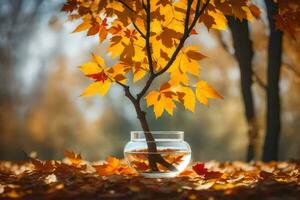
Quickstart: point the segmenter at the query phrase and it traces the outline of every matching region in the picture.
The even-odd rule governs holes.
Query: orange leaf
[[[144,171],[149,169],[149,167],[145,162],[133,161],[132,162],[132,163],[135,167],[137,170]]]
[[[259,8],[255,5],[254,4],[250,4],[249,7],[250,10],[253,16],[257,19],[259,19],[261,14],[261,12]]]
[[[70,160],[71,164],[76,167],[80,166],[82,163],[82,159],[80,154],[76,154],[72,151],[65,150],[64,152],[64,156],[69,160]]]
[[[88,31],[87,36],[91,36],[97,34],[99,32],[100,28],[100,27],[99,23],[95,22],[95,24],[94,22],[92,26]]]

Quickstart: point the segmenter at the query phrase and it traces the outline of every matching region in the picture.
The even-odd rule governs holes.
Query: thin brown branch
[[[145,40],[146,38],[145,34],[141,31],[133,20],[132,18],[131,21],[132,19],[132,23],[135,28],[140,34]]]
[[[150,69],[150,73],[153,74],[154,72],[152,56],[151,49],[150,38],[151,22],[151,12],[150,8],[151,10],[150,0],[147,0],[146,11],[146,48],[148,60],[149,67]]]
[[[191,10],[191,6],[193,2],[193,0],[188,0],[187,7],[186,15],[185,20],[184,26],[185,24],[184,30],[184,34],[188,31],[189,25],[189,21]]]
[[[125,94],[125,96],[129,98],[131,102],[135,105],[137,102],[137,101],[134,97],[130,91],[130,87],[129,86],[122,83],[118,81],[115,81],[116,83],[123,87]]]
[[[137,13],[136,11],[127,4],[122,0],[118,0],[118,2],[119,2],[123,5],[129,10],[132,12]]]
[[[130,17],[131,20],[134,27],[140,34],[143,38],[146,38],[145,34],[141,31],[139,27],[137,26],[132,17]],[[127,4],[123,1],[122,0],[118,0],[118,2],[119,2],[123,5],[130,11],[137,15],[137,11],[136,11],[133,9]]]
[[[263,82],[263,81],[258,75],[255,71],[252,71],[253,76],[255,81],[262,89],[267,90],[267,86],[266,83]]]
[[[147,91],[150,87],[153,81],[156,77],[156,75],[152,74],[151,74],[144,87],[137,95],[137,99],[138,101],[145,95]]]

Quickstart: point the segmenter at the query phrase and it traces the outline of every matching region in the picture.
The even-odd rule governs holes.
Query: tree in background
[[[10,152],[15,152],[15,146],[11,144],[20,135],[13,135],[13,133],[18,134],[23,131],[16,126],[19,110],[16,109],[16,105],[20,105],[20,92],[21,90],[18,86],[19,78],[17,72],[20,73],[20,68],[15,67],[17,60],[18,49],[21,45],[33,31],[32,26],[31,26],[36,18],[39,17],[39,11],[44,0],[38,0],[32,1],[29,7],[25,7],[26,1],[17,0],[15,1],[0,1],[0,8],[1,12],[0,15],[0,33],[1,37],[0,46],[0,108],[0,128],[2,136],[0,143],[0,158]],[[16,158],[16,155],[12,156]]]
[[[241,91],[243,99],[248,131],[248,142],[247,161],[253,160],[255,156],[256,142],[256,138],[258,134],[258,130],[256,122],[256,117],[254,103],[253,95],[251,87],[252,87],[252,80],[253,76],[252,69],[252,63],[253,53],[252,42],[250,39],[250,35],[248,26],[248,22],[245,20],[240,21],[231,17],[227,17],[228,21],[228,24],[232,34],[233,45],[235,50],[235,56],[237,60],[240,69],[241,85]]]
[[[269,25],[268,59],[267,78],[267,103],[266,124],[266,128],[264,144],[263,149],[263,160],[265,161],[278,160],[279,144],[280,139],[281,123],[281,115],[280,92],[279,83],[280,79],[280,75],[282,63],[282,48],[283,32],[287,32],[292,38],[296,39],[297,36],[299,36],[300,28],[300,2],[296,0],[280,0],[276,2],[265,0],[267,14]]]
[[[247,1],[212,1],[190,0],[174,1],[167,0],[143,1],[112,1],[68,0],[61,10],[68,12],[71,19],[81,18],[83,21],[73,32],[87,31],[87,36],[98,35],[100,43],[108,38],[110,42],[109,51],[112,57],[119,56],[119,62],[111,67],[106,67],[103,59],[99,56],[92,54],[93,60],[81,66],[81,70],[88,77],[95,80],[82,95],[87,96],[98,94],[105,95],[113,83],[123,87],[126,97],[130,100],[134,107],[141,125],[145,133],[149,152],[158,152],[153,138],[146,117],[146,113],[141,104],[141,100],[145,97],[147,106],[153,106],[156,118],[160,117],[166,110],[171,116],[175,107],[175,102],[181,103],[187,110],[194,111],[196,98],[201,103],[207,105],[209,98],[222,98],[209,84],[199,78],[200,70],[198,61],[202,60],[205,56],[198,52],[199,46],[184,46],[186,40],[192,35],[198,35],[194,28],[197,23],[204,23],[208,29],[214,28],[223,29],[226,22],[225,15],[234,16],[242,20],[251,16],[251,11],[248,7]],[[172,171],[176,169],[173,165],[167,162],[158,154],[151,154],[148,158],[151,170],[158,171],[157,163]],[[149,91],[155,80],[162,76],[168,80],[157,90]],[[132,93],[134,84],[142,79],[146,82],[136,95]]]
[[[280,73],[282,61],[282,33],[280,30],[276,30],[275,23],[273,17],[279,14],[278,4],[271,1],[266,0],[265,3],[266,5],[269,24],[270,33],[269,37],[268,54],[267,84],[267,104],[266,125],[266,129],[264,145],[263,150],[263,160],[266,161],[277,160],[278,158],[279,143],[281,122],[280,117],[280,94],[279,87]]]

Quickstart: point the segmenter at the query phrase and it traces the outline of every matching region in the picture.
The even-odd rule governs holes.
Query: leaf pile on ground
[[[178,177],[163,179],[148,179],[140,176],[124,161],[113,157],[109,157],[104,161],[92,163],[83,160],[81,156],[71,151],[65,151],[65,158],[61,161],[53,160],[43,161],[33,158],[23,161],[0,161],[0,199],[9,199],[13,198],[26,199],[211,199],[295,199],[299,199],[300,195],[300,161],[276,162],[263,163],[258,161],[248,163],[236,161],[219,163],[221,162],[212,161],[204,163],[195,163],[183,172]]]

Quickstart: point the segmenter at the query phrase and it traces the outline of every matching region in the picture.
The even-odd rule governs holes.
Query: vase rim
[[[130,131],[130,133],[145,133],[160,134],[182,134],[185,132],[183,131],[161,131],[157,130],[155,131]]]
[[[132,131],[130,132],[131,138],[131,140],[139,140],[137,141],[145,140],[145,133],[151,133],[151,134],[156,141],[176,140],[183,140],[184,136],[184,131],[147,131],[149,132],[141,131]]]

